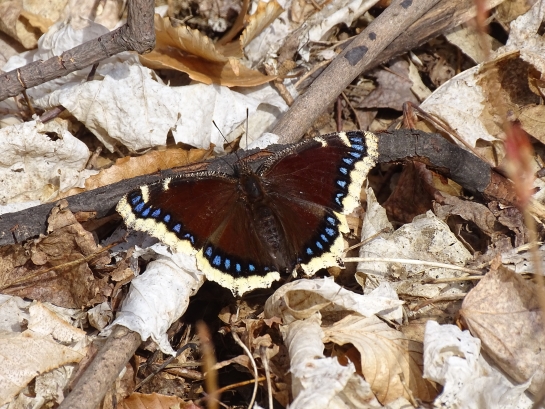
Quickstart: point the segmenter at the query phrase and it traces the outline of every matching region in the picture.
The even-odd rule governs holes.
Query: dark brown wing
[[[359,202],[359,196],[362,184],[369,170],[375,165],[378,156],[376,138],[373,134],[355,131],[323,136],[289,147],[269,159],[261,172],[267,192],[271,199],[271,205],[280,221],[291,253],[296,260],[310,274],[321,268],[336,265],[343,249],[343,245],[341,233],[347,230],[344,214],[351,212]]]
[[[258,287],[267,287],[280,277],[274,267],[274,263],[256,231],[247,208],[239,199],[237,187],[238,180],[232,177],[207,173],[199,173],[181,178],[167,179],[162,183],[143,186],[127,195],[119,202],[117,209],[129,227],[146,232],[171,246],[174,250],[188,253],[197,252],[198,265],[204,271],[208,278],[230,289],[235,293],[242,293]]]

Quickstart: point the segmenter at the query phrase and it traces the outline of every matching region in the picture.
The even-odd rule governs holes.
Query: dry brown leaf
[[[185,26],[173,27],[168,18],[162,18],[156,15],[155,19],[156,35],[156,48],[150,53],[140,56],[142,63],[147,66],[154,69],[172,69],[185,72],[194,80],[207,84],[215,83],[226,86],[257,86],[273,80],[275,77],[263,75],[259,71],[250,69],[239,63],[232,55],[226,52],[232,48],[227,45],[221,49],[226,53],[220,53],[210,39],[199,32]]]
[[[127,398],[121,402],[118,407],[121,409],[168,409],[172,408],[189,409],[200,409],[201,407],[196,405],[191,401],[187,402],[175,396],[160,395],[156,393],[150,394],[133,393]]]
[[[434,385],[422,378],[423,359],[422,354],[422,345],[405,337],[402,333],[391,328],[377,317],[373,316],[366,318],[356,315],[350,315],[329,327],[324,329],[324,342],[332,342],[339,345],[351,344],[359,351],[361,363],[361,371],[365,379],[370,385],[378,400],[384,404],[392,401],[402,396],[409,398],[403,385],[403,381],[415,397],[427,402],[432,401],[437,394]],[[400,379],[402,373],[404,381]]]
[[[496,219],[493,213],[484,205],[476,202],[464,200],[454,196],[445,196],[444,200],[442,204],[434,204],[434,213],[441,219],[446,220],[451,215],[458,215],[467,221],[472,221],[486,234],[490,236],[498,230],[496,223]]]
[[[25,48],[30,49],[36,47],[38,38],[39,37],[34,31],[33,27],[27,25],[20,21],[19,17],[22,9],[22,5],[20,1],[7,1],[0,3],[0,30],[6,34],[20,42]]]
[[[529,391],[535,394],[542,392],[545,379],[545,331],[543,327],[542,312],[539,307],[538,293],[533,282],[525,280],[519,275],[500,265],[498,269],[492,268],[468,294],[465,298],[460,313],[473,336],[480,338],[483,350],[490,356],[495,363],[517,382],[522,383],[533,377]]]
[[[45,33],[54,23],[53,21],[46,17],[42,15],[33,13],[22,9],[20,16],[24,19],[26,19],[31,26],[37,28],[41,33]]]
[[[432,208],[432,202],[434,199],[435,188],[433,185],[433,180],[432,171],[426,168],[424,164],[417,162],[409,162],[404,167],[397,184],[394,190],[383,205],[391,218],[396,221],[405,223],[409,223],[417,216],[425,213]]]
[[[545,105],[537,105],[531,104],[522,108],[518,116],[518,119],[520,122],[523,130],[538,140],[542,143],[545,143]]]
[[[67,308],[79,308],[107,300],[105,295],[110,292],[107,279],[95,279],[87,261],[77,262],[87,256],[97,253],[101,249],[96,244],[93,235],[81,226],[70,211],[64,209],[65,205],[62,201],[59,206],[54,208],[48,220],[48,227],[49,235],[27,243],[23,246],[19,245],[6,246],[1,249],[2,261],[0,272],[0,286],[4,293],[51,303],[55,305]],[[109,264],[110,259],[109,254],[105,252],[98,255],[91,260],[95,263]],[[50,270],[41,274],[41,270]]]
[[[392,62],[388,69],[381,68],[374,71],[371,75],[375,76],[378,85],[370,94],[365,97],[363,101],[356,104],[356,108],[389,108],[401,111],[404,103],[410,102],[418,106],[419,102],[411,90],[413,84],[409,77],[409,66],[408,62],[402,59],[397,59]]]
[[[284,10],[276,0],[273,0],[267,3],[261,0],[258,4],[256,12],[251,16],[249,17],[247,26],[240,38],[240,42],[243,49],[247,45],[279,16]]]
[[[201,161],[207,158],[212,152],[212,150],[196,149],[186,150],[175,148],[158,151],[150,151],[143,155],[136,157],[127,157],[117,160],[115,165],[101,171],[97,174],[86,179],[85,184],[85,188],[73,188],[61,195],[61,197],[66,197],[86,191],[94,189],[128,179],[166,169],[169,169]]]
[[[0,367],[0,405],[7,403],[36,376],[52,370],[68,363],[79,362],[85,355],[54,341],[49,337],[44,337],[28,330],[22,333],[0,333],[0,349],[3,363]]]

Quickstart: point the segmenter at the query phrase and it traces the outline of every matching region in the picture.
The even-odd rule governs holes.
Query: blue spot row
[[[223,255],[210,245],[205,248],[204,253],[205,258],[207,259],[212,267],[220,271],[234,276],[235,277],[242,275],[252,275],[266,273],[272,270],[267,266],[260,268],[255,263],[245,263],[234,260],[228,256]]]
[[[322,225],[319,229],[320,233],[304,247],[304,253],[298,259],[297,263],[307,263],[315,257],[319,257],[330,250],[332,244],[339,233],[337,226],[339,220],[331,215],[326,215],[325,219],[323,220]]]
[[[352,148],[358,151],[363,152],[365,148],[363,145],[358,144],[354,144],[353,143]]]
[[[349,139],[352,144],[363,145],[363,138],[360,136],[349,136]]]

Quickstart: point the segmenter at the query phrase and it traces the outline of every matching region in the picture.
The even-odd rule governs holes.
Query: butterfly
[[[376,134],[360,131],[348,131],[321,136],[298,143],[279,146],[265,159],[258,160],[250,156],[236,159],[228,172],[220,171],[190,171],[154,184],[144,185],[121,198],[116,208],[128,227],[150,234],[177,251],[195,254],[198,266],[208,278],[231,290],[234,295],[240,295],[257,288],[267,288],[282,275],[301,270],[310,275],[323,268],[342,265],[341,256],[344,246],[342,234],[348,231],[345,215],[351,212],[358,204],[362,184],[370,170],[378,161],[378,144]]]

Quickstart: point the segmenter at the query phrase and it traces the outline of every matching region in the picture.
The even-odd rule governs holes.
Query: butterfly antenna
[[[225,136],[217,125],[214,120],[212,122],[224,140],[224,141],[227,145],[229,142],[226,138]],[[236,172],[236,167],[231,164],[226,160],[222,157],[219,158],[222,160],[230,167]],[[237,162],[241,160],[236,151],[233,151],[233,152],[237,158]]]
[[[246,112],[246,136],[245,134],[246,140],[246,151],[248,148],[248,139],[249,121],[249,110],[247,107]]]

